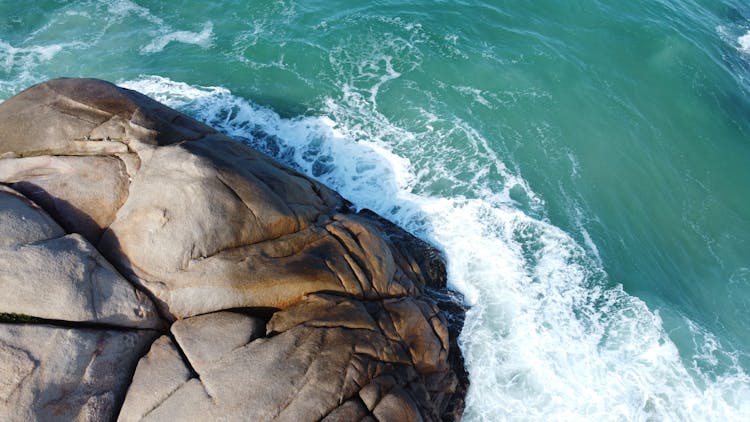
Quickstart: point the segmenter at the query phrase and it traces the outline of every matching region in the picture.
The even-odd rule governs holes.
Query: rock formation
[[[451,420],[460,417],[467,382],[455,340],[460,322],[449,326],[441,307],[450,306],[456,314],[461,308],[445,298],[445,267],[438,251],[369,211],[356,212],[334,191],[176,111],[138,93],[93,79],[57,79],[31,88],[0,104],[0,420],[332,420]]]

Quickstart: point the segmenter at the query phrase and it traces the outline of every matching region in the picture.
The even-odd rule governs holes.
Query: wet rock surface
[[[351,212],[349,204],[334,191],[205,126],[138,93],[93,79],[57,79],[33,87],[0,104],[0,322],[0,407],[0,419],[167,420],[451,420],[460,417],[467,383],[456,341],[464,309],[445,291],[445,266],[439,251],[370,211]]]

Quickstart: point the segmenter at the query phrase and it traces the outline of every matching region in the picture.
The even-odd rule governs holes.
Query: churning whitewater
[[[474,187],[474,196],[432,197],[412,193],[434,180],[419,181],[419,170],[407,158],[394,154],[387,138],[394,136],[416,138],[425,143],[438,133],[413,134],[393,125],[371,108],[364,97],[349,93],[341,102],[328,98],[326,116],[283,119],[275,112],[235,96],[226,88],[193,86],[156,75],[120,82],[121,86],[141,91],[263,151],[334,188],[360,208],[370,208],[439,246],[448,256],[450,286],[463,294],[470,308],[460,340],[472,381],[464,420],[743,420],[750,414],[750,379],[736,361],[730,373],[719,376],[701,371],[701,360],[712,360],[721,352],[711,334],[691,323],[695,338],[705,341],[702,352],[685,362],[663,328],[660,317],[641,301],[609,282],[594,253],[577,244],[568,234],[541,219],[535,219],[520,211],[509,193],[520,188],[540,209],[544,204],[518,175],[511,174],[497,157],[489,157],[505,182],[501,191],[480,185]],[[437,177],[450,177],[450,169],[443,167],[443,157],[439,151],[425,164]],[[472,139],[476,150],[491,155],[480,137]],[[341,123],[359,121],[353,128]]]

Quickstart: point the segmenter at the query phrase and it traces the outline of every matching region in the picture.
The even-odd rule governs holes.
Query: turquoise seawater
[[[517,1],[140,1],[40,1],[23,3],[0,0],[0,101],[30,85],[57,76],[97,77],[139,90],[234,135],[334,187],[360,207],[371,208],[439,246],[448,256],[450,285],[464,294],[470,307],[461,341],[472,381],[464,420],[717,420],[750,420],[750,5],[745,0]]]

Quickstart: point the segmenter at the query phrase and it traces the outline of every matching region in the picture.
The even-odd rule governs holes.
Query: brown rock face
[[[448,324],[443,307],[452,307],[451,319],[461,320],[461,306],[446,299],[444,262],[436,250],[368,210],[353,214],[339,194],[198,122],[133,91],[93,79],[59,79],[36,85],[0,105],[0,420],[26,419],[217,420],[353,421],[450,420],[460,418],[467,382],[455,340],[461,323]]]

